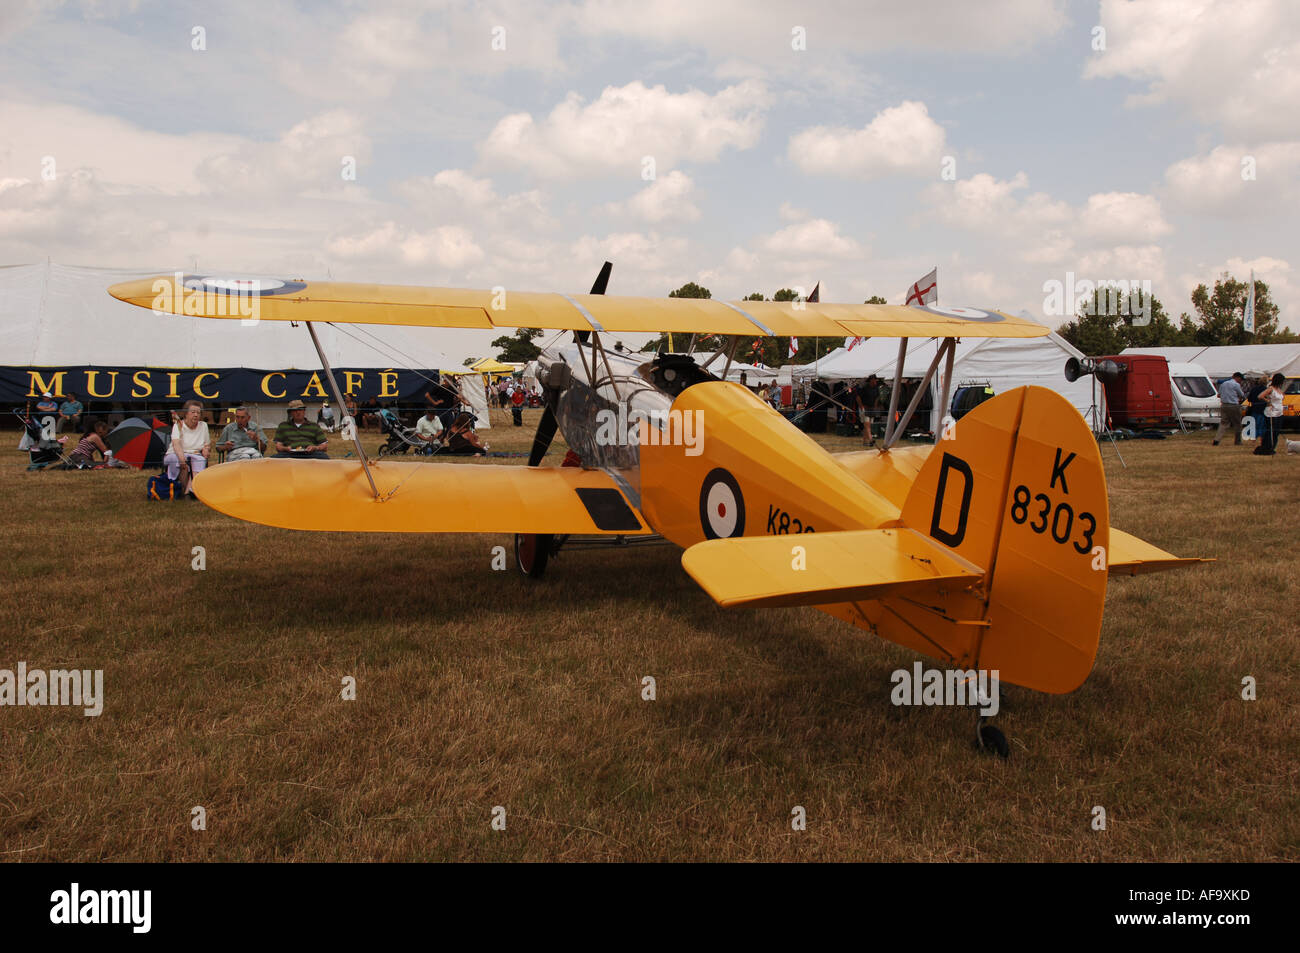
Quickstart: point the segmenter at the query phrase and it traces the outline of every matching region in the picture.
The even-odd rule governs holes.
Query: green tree
[[[1060,326],[1056,332],[1086,355],[1116,354],[1128,347],[1158,347],[1191,344],[1183,328],[1174,326],[1162,304],[1154,295],[1134,294],[1124,297],[1117,296],[1111,289],[1098,288],[1080,308],[1075,320]],[[1140,324],[1144,312],[1149,321]]]
[[[761,292],[753,292],[745,297],[743,300],[748,301],[762,301],[766,300],[764,296]]]
[[[674,298],[685,298],[708,299],[712,298],[710,290],[701,286],[694,282],[688,282],[678,289],[669,293],[669,297]]]
[[[711,291],[695,282],[689,282],[669,293],[669,298],[711,299]],[[706,335],[698,338],[695,345],[695,351],[707,350],[712,351],[721,345],[722,336]],[[664,333],[653,339],[645,345],[645,350],[668,351],[670,342],[668,333]],[[685,352],[689,346],[690,334],[674,333],[671,340],[672,350],[679,353]]]
[[[513,335],[499,337],[491,342],[492,346],[501,349],[496,356],[497,360],[505,362],[526,362],[535,360],[541,352],[541,348],[537,344],[533,343],[534,339],[542,335],[544,330],[537,328],[518,328]]]
[[[1238,281],[1225,272],[1215,281],[1213,292],[1202,283],[1192,292],[1191,299],[1196,314],[1185,323],[1196,339],[1190,343],[1206,346],[1269,343],[1296,339],[1292,333],[1279,328],[1279,308],[1271,299],[1268,286],[1261,280],[1255,280],[1255,334],[1246,333],[1243,326],[1244,309],[1249,288],[1247,282]]]
[[[864,304],[876,304],[883,305],[888,303],[886,299],[879,296],[874,295],[864,301]]]

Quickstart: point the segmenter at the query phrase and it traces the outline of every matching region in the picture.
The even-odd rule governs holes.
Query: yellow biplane
[[[230,279],[178,274],[115,285],[109,293],[134,305],[182,315],[304,322],[315,341],[314,322],[494,329],[532,327],[573,332],[570,341],[544,350],[537,364],[546,404],[527,468],[367,459],[358,443],[356,460],[244,461],[208,469],[196,478],[193,490],[207,506],[244,520],[290,529],[319,531],[511,533],[520,570],[536,577],[570,536],[627,543],[660,537],[683,548],[683,568],[720,606],[811,606],[965,672],[997,670],[1000,680],[1050,693],[1068,693],[1083,683],[1095,662],[1108,577],[1166,570],[1189,563],[1110,526],[1106,481],[1096,439],[1078,412],[1053,390],[1027,386],[998,395],[946,426],[934,447],[895,447],[941,361],[947,391],[956,341],[963,337],[1032,337],[1048,334],[1047,327],[999,312],[968,308],[606,297],[607,262],[589,295],[511,293],[405,286]],[[943,340],[910,406],[900,412],[896,376],[883,449],[831,454],[726,375],[738,342],[760,336],[899,336],[899,375],[909,336]],[[649,360],[606,349],[603,338],[628,332],[672,332],[695,341],[709,335],[725,342],[706,360],[664,352]],[[581,466],[539,466],[558,427]],[[1005,737],[981,717],[976,733],[982,746],[1007,754]],[[338,407],[346,406],[323,351],[319,352]]]

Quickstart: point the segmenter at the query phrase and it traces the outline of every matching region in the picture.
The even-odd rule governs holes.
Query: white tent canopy
[[[1085,377],[1071,383],[1064,378],[1064,365],[1069,358],[1084,355],[1052,331],[1046,336],[1034,338],[974,338],[961,340],[956,346],[950,397],[964,384],[990,384],[997,394],[1024,385],[1041,386],[1061,394],[1086,418],[1094,399],[1093,378]],[[880,338],[866,339],[849,350],[834,353],[821,363],[816,376],[831,380],[860,380],[875,374],[883,381],[892,380],[898,353],[899,338]],[[903,371],[903,378],[917,379],[924,376],[941,343],[940,339],[911,339],[908,344]],[[943,365],[942,360],[931,382],[933,409],[929,428],[937,434],[942,416],[938,405],[941,393]],[[812,364],[795,371],[796,378],[812,377]],[[1100,408],[1104,405],[1103,387],[1096,387],[1096,401]]]
[[[772,369],[733,360],[727,374],[727,380],[739,382],[744,373],[747,386],[753,386],[774,381],[777,376],[777,371]],[[725,357],[720,357],[710,366],[709,371],[716,375],[720,374],[725,362]],[[697,364],[703,364],[711,355],[696,352],[693,356]]]
[[[1300,377],[1300,343],[1283,343],[1230,346],[1193,347],[1127,347],[1121,354],[1144,354],[1165,356],[1170,363],[1194,363],[1200,365],[1212,379],[1217,380],[1229,377],[1236,372],[1261,372],[1267,374],[1280,372],[1289,377]]]
[[[152,312],[114,299],[106,292],[109,285],[167,272],[95,268],[43,263],[31,265],[0,266],[0,365],[23,367],[94,365],[188,368],[232,368],[317,369],[321,364],[305,328],[276,320],[246,326],[240,320],[207,320]],[[320,325],[316,329],[329,362],[339,368],[460,369],[437,345],[438,329],[380,326]]]

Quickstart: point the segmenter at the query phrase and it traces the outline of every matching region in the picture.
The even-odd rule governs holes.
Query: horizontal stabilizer
[[[1169,570],[1203,562],[1211,562],[1215,560],[1200,558],[1180,558],[1132,535],[1112,528],[1110,534],[1110,552],[1107,564],[1110,575],[1132,576]]]
[[[683,552],[683,567],[720,606],[774,607],[810,605],[882,598],[888,595],[919,595],[941,587],[965,588],[981,579],[983,570],[912,529],[901,528],[788,535],[722,538],[696,544]]]
[[[607,534],[637,535],[651,532],[609,475],[598,470],[382,460],[369,464],[380,494],[377,500],[361,466],[356,460],[293,460],[267,459],[227,463],[205,470],[194,478],[194,492],[205,504],[225,514],[256,523],[290,529],[319,531]]]

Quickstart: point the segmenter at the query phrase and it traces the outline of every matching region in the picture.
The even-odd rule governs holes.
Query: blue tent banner
[[[164,404],[192,399],[223,404],[281,402],[295,399],[333,401],[333,393],[323,370],[280,370],[237,368],[185,368],[73,366],[59,367],[8,367],[0,367],[0,403],[19,404],[38,399],[45,390],[60,396],[75,393],[82,402],[95,402]],[[334,375],[341,392],[361,402],[369,400],[404,402],[423,402],[423,395],[440,374],[437,370],[354,368],[334,368]]]

